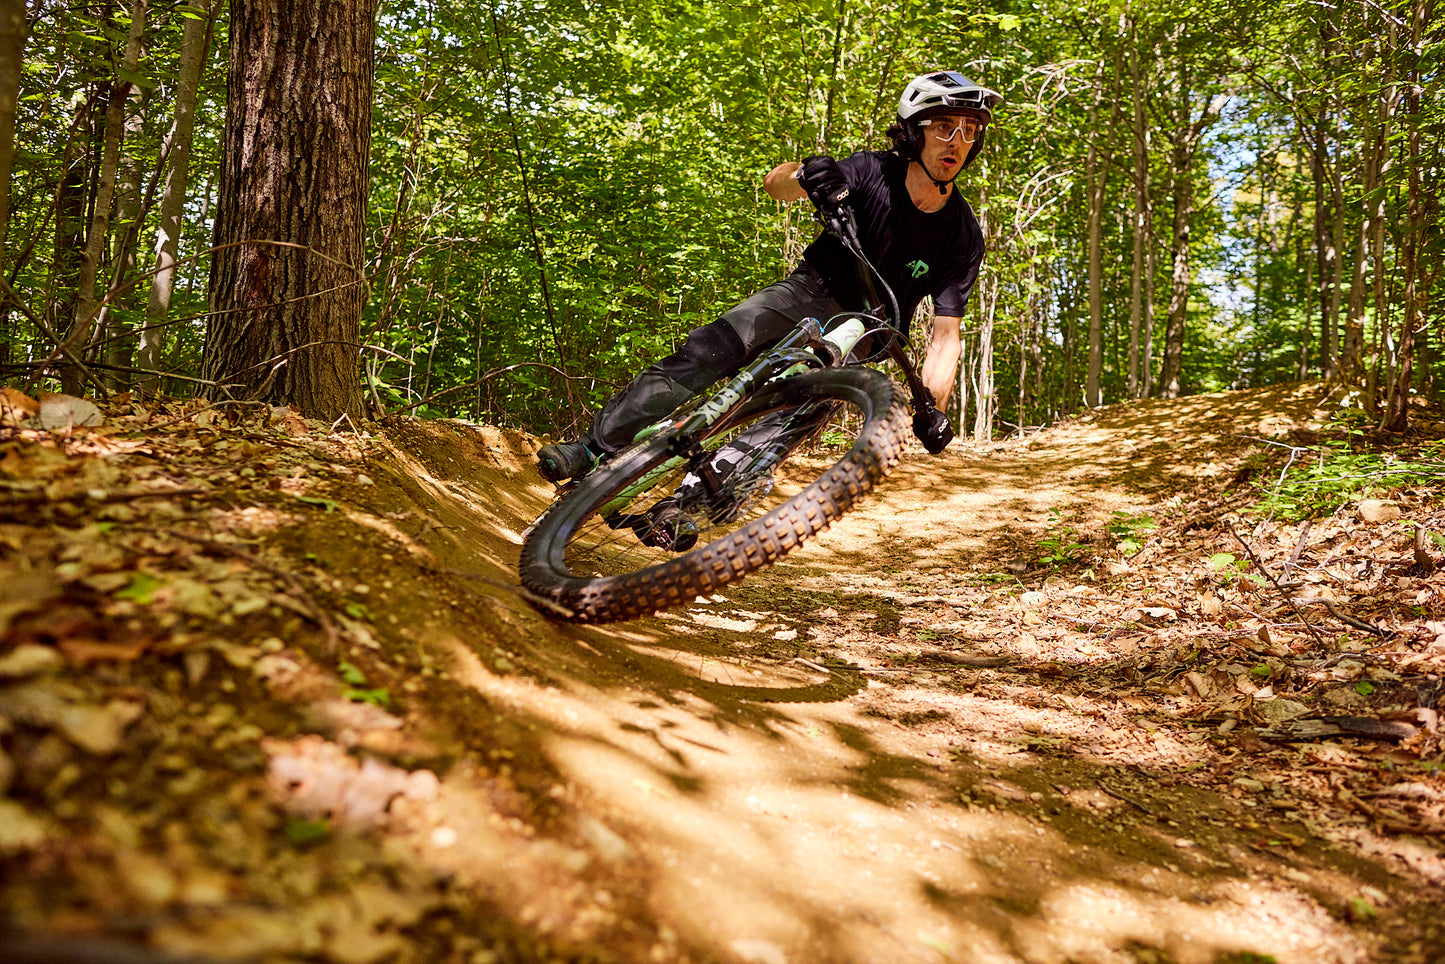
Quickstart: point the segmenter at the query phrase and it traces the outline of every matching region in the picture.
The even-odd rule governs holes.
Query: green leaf
[[[374,622],[373,616],[365,606],[356,602],[348,602],[344,608],[344,612],[353,619],[369,622]]]
[[[1369,696],[1375,691],[1375,687],[1368,681],[1361,680],[1355,684],[1355,689],[1361,696]]]
[[[354,702],[363,702],[385,708],[390,706],[389,690],[385,688],[353,688],[347,690],[344,695],[348,699]]]
[[[299,500],[305,503],[322,507],[329,513],[335,511],[338,507],[338,502],[320,497],[310,496],[297,496]]]
[[[360,686],[365,684],[366,680],[364,673],[352,663],[344,661],[338,664],[338,671],[343,681],[353,686]]]
[[[1237,559],[1232,553],[1224,552],[1220,552],[1211,556],[1209,563],[1216,571],[1221,571],[1230,567],[1236,563]]]
[[[293,817],[284,824],[284,831],[288,839],[293,843],[299,845],[306,845],[320,841],[329,835],[330,829],[328,821],[324,819],[310,819]]]
[[[126,586],[114,593],[115,598],[130,600],[143,605],[148,605],[153,601],[155,593],[162,587],[163,583],[156,577],[146,572],[138,571],[131,574],[130,580]]]

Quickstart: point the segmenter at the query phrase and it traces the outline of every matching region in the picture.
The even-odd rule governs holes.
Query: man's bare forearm
[[[787,162],[777,166],[765,176],[763,185],[767,195],[780,202],[788,202],[800,200],[807,195],[796,176],[801,167],[800,162]]]

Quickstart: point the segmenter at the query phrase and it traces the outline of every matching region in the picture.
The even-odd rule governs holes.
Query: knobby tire
[[[568,561],[568,546],[588,528],[599,529],[598,511],[671,456],[666,433],[626,450],[602,465],[546,511],[524,538],[519,568],[523,586],[542,601],[540,608],[553,618],[582,623],[601,623],[625,620],[685,604],[779,560],[837,520],[897,464],[905,442],[908,419],[902,392],[890,379],[870,368],[853,367],[806,372],[764,388],[732,418],[710,429],[707,435],[718,436],[752,417],[813,402],[843,404],[862,421],[848,451],[795,494],[757,518],[738,521],[738,527],[689,550],[631,570],[611,574],[577,573]]]

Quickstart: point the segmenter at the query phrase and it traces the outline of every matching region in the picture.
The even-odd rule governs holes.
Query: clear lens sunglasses
[[[946,143],[961,135],[964,145],[976,142],[981,125],[974,117],[943,117],[923,120],[919,122],[919,126],[928,128],[928,133],[937,139]]]

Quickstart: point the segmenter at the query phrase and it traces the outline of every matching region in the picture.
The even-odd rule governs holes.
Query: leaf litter
[[[953,895],[976,890],[1043,954],[1118,961],[1216,959],[1427,961],[1445,941],[1438,887],[1445,878],[1445,760],[1438,720],[1445,667],[1445,570],[1421,532],[1445,532],[1439,491],[1402,489],[1303,524],[1241,516],[1222,484],[1250,454],[1248,418],[1304,426],[1306,393],[1242,393],[1230,435],[1179,405],[1144,409],[1188,428],[1151,431],[1110,410],[1024,439],[909,460],[881,494],[807,551],[721,597],[626,627],[573,631],[549,625],[513,594],[516,535],[548,497],[528,465],[537,440],[461,423],[404,422],[343,433],[271,406],[26,397],[7,389],[0,432],[0,890],[7,926],[49,940],[139,941],[166,953],[230,959],[411,960],[857,960],[944,954],[982,960],[1036,960],[980,926],[971,902],[901,902],[895,885],[868,896],[873,875]],[[869,908],[820,927],[778,909],[826,894],[833,876]],[[749,889],[750,840],[790,840],[794,872]],[[740,804],[703,776],[718,745],[755,792]],[[675,823],[684,812],[707,835],[739,834],[728,860]],[[1111,545],[1108,526],[1149,513],[1125,554]],[[720,887],[732,896],[704,910],[675,896]],[[791,757],[754,744],[760,734],[801,741]],[[1041,564],[1043,543],[1077,546],[1068,559]],[[1127,458],[1108,459],[1104,437],[1130,439]]]

